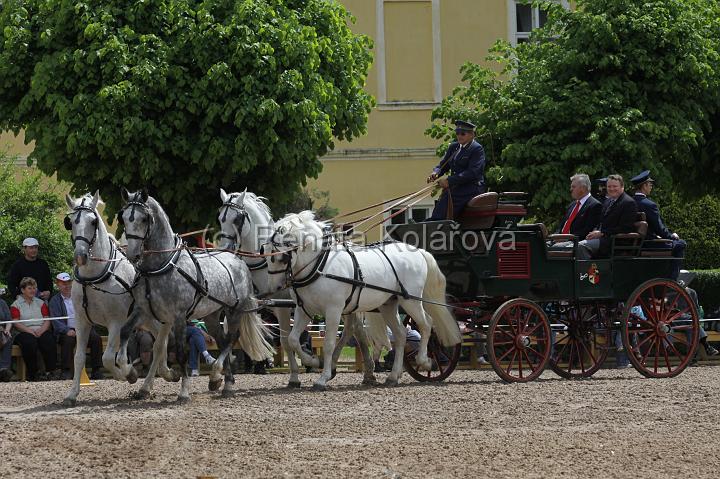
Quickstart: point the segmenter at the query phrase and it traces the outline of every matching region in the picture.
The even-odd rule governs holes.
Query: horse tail
[[[456,321],[450,312],[447,307],[438,305],[431,303],[423,303],[423,308],[431,315],[433,328],[443,346],[453,346],[461,342],[462,338],[459,328]],[[445,303],[446,299],[446,282],[445,277],[441,271],[434,257],[426,251],[420,250],[424,256],[428,267],[428,271],[425,285],[422,296],[425,299],[441,303]]]
[[[374,350],[378,351],[384,347],[388,352],[391,348],[388,336],[386,324],[384,318],[380,313],[366,312],[365,314],[365,326],[368,338],[369,344],[373,346]]]
[[[255,361],[262,361],[273,357],[274,349],[267,340],[270,336],[270,330],[264,325],[260,316],[256,311],[257,307],[257,302],[254,297],[248,297],[239,308],[243,311],[239,315],[239,322],[238,327],[239,337],[238,341],[243,351]]]

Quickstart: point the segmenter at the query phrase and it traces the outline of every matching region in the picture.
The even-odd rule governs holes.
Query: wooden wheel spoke
[[[674,339],[680,342],[689,347],[691,343],[681,336],[673,336]]]
[[[689,315],[691,309],[692,308],[688,307],[680,311],[678,311],[666,320],[667,323],[671,323],[679,319],[684,316]],[[684,320],[690,321],[692,320],[692,316],[690,320],[686,319]]]
[[[506,358],[510,352],[515,351],[516,351],[516,348],[514,347],[510,348],[503,354],[503,355],[498,358],[497,359],[498,364],[500,362]]]
[[[637,344],[636,348],[639,350],[645,343],[651,339],[654,339],[656,336],[653,330],[653,334],[649,334],[646,338],[639,343]]]
[[[574,343],[575,342],[571,343],[570,352],[568,362],[567,372],[570,373],[572,369],[572,367],[573,361],[572,363],[574,347]]]
[[[648,348],[646,353],[642,357],[641,362],[644,364],[646,362],[647,358],[650,353],[652,349],[652,346]],[[656,336],[652,335],[654,336],[649,336],[649,340],[650,339],[656,340]],[[640,346],[639,344],[637,348],[639,352],[640,350]]]
[[[675,347],[674,342],[666,339],[668,343],[668,344],[672,349],[673,351],[679,358],[684,359],[685,356],[681,354],[677,348]],[[689,345],[687,342],[685,343]]]
[[[597,363],[597,362],[594,355],[592,354],[591,349],[592,348],[588,348],[586,344],[583,342],[581,342],[581,344],[592,361],[591,365],[593,365]],[[583,372],[585,372],[585,370],[583,367]]]
[[[666,364],[669,373],[670,372],[672,371],[670,360],[667,349],[664,344],[661,345],[663,353],[663,354]],[[667,339],[668,338],[664,338],[662,342],[666,341]]]
[[[650,314],[654,311],[654,307],[650,308],[642,297],[639,296],[638,299],[639,302],[642,303],[641,308],[646,314],[646,320],[654,320],[657,322],[657,318],[654,314]],[[651,322],[651,324],[655,324],[652,321]],[[653,305],[654,306],[654,302]]]
[[[514,353],[506,369],[506,372],[509,376],[510,372],[510,368],[511,369],[517,355],[517,349],[513,348]]]
[[[545,356],[530,346],[528,346],[527,349],[531,351],[537,356],[541,358]]]
[[[543,322],[539,322],[538,324],[533,327],[533,329],[528,332],[525,333],[526,336],[532,336],[535,331],[544,325],[544,323]]]
[[[654,366],[654,370],[657,374],[660,352],[660,338],[658,338],[655,343],[655,347]]]
[[[531,360],[529,356],[526,351],[522,351],[522,352],[525,356],[528,364],[531,369],[531,370],[533,374],[536,370],[535,366],[532,364],[534,364]]]

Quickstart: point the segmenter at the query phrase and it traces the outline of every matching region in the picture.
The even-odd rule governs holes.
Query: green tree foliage
[[[351,140],[365,132],[367,117],[374,100],[362,90],[371,60],[369,38],[353,34],[347,25],[355,19],[335,0],[153,0],[80,2],[64,0],[4,0],[0,21],[0,128],[25,131],[27,140],[37,142],[32,157],[42,171],[73,183],[75,194],[101,189],[111,212],[119,207],[118,187],[146,188],[166,206],[172,221],[184,226],[211,221],[217,206],[218,187],[240,191],[246,187],[275,201],[285,201],[308,176],[316,178],[321,168],[319,158],[333,147],[333,138]]]
[[[320,191],[314,188],[310,189],[306,188],[296,192],[287,202],[278,205],[273,211],[277,219],[288,213],[296,213],[305,210],[311,210],[315,211],[316,219],[321,220],[329,220],[338,214],[339,210],[333,207],[329,204],[329,197],[330,195],[328,191]]]
[[[532,33],[531,41],[512,48],[506,41],[495,44],[490,58],[501,63],[500,72],[468,63],[462,68],[464,85],[459,87],[433,112],[434,126],[427,131],[433,138],[449,138],[447,125],[455,118],[468,118],[478,124],[479,140],[486,146],[491,162],[488,181],[497,188],[520,188],[532,194],[531,206],[542,216],[557,216],[568,201],[568,177],[579,171],[598,177],[617,172],[627,177],[647,168],[670,189],[696,195],[717,190],[720,167],[717,156],[720,151],[720,2],[710,0],[577,0],[577,10],[567,11],[558,5],[535,2],[550,11],[547,26]]]
[[[49,186],[39,171],[16,167],[12,162],[0,154],[0,283],[5,284],[12,264],[20,257],[22,240],[27,237],[36,237],[40,244],[40,256],[48,262],[52,273],[68,271],[72,260],[72,249],[68,234],[63,227],[59,214],[64,212],[64,203],[59,192],[55,186]]]

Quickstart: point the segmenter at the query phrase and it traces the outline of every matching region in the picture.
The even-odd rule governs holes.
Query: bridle
[[[233,202],[239,195],[235,194],[231,194],[227,201],[222,204],[221,209],[224,207],[222,218],[220,218],[221,223],[225,223],[227,219],[227,214],[230,208],[238,212],[233,221],[234,229],[235,233],[231,234],[227,234],[223,232],[219,233],[217,237],[227,239],[231,241],[231,246],[227,249],[234,249],[239,246],[240,241],[245,222],[251,223],[250,217],[247,211],[244,207]],[[267,259],[263,258],[259,263],[251,265],[247,264],[250,271],[255,271],[263,269],[268,266]]]
[[[86,198],[83,198],[81,204],[74,207],[72,211],[67,214],[64,219],[64,226],[66,230],[70,231],[70,235],[73,246],[78,239],[88,244],[88,249],[90,249],[94,243],[97,237],[98,227],[98,218],[94,208],[85,205]],[[89,239],[81,235],[74,236],[72,232],[73,227],[72,223],[79,224],[82,211],[87,211],[91,213],[94,218],[91,223],[94,227],[93,232],[93,236]],[[73,214],[75,214],[74,221],[69,217]]]
[[[286,265],[283,269],[275,270],[271,270],[268,265],[268,274],[285,274],[288,279],[292,279],[292,253],[297,250],[298,246],[296,245],[276,240],[276,235],[285,233],[279,227],[273,234],[269,241],[275,249],[276,249],[283,254],[277,256],[275,255],[270,256],[270,263],[277,263]],[[261,249],[261,254],[265,254],[264,244]],[[278,250],[281,248],[290,248],[284,251]]]
[[[221,232],[217,237],[232,240],[232,246],[235,247],[239,242],[245,222],[251,222],[248,214],[244,207],[233,202],[234,199],[240,195],[231,194],[228,200],[222,204],[221,209],[224,207],[222,218],[220,219],[221,223],[225,223],[227,219],[227,214],[230,208],[238,212],[233,222],[235,229],[235,234],[228,234]]]
[[[143,236],[131,234],[125,231],[125,235],[127,239],[141,240],[141,250],[144,250],[145,241],[149,238],[154,222],[154,218],[150,209],[145,202],[134,200],[132,200],[127,202],[125,206],[118,212],[117,217],[118,223],[124,227],[125,226],[125,222],[123,218],[124,212],[129,208],[131,208],[131,212],[128,221],[132,223],[135,221],[135,212],[136,208],[140,208],[146,215],[147,219],[145,231]]]

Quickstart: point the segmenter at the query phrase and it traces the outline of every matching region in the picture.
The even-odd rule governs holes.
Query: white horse
[[[223,249],[234,250],[238,249],[243,252],[258,253],[275,231],[275,226],[270,209],[258,196],[251,192],[227,193],[221,188],[220,195],[222,202],[218,218],[221,228],[219,247]],[[368,337],[359,319],[353,315],[345,320],[346,327],[340,342],[335,349],[333,365],[337,363],[342,347],[354,333],[362,349],[365,366],[363,384],[374,384],[373,362],[367,351]],[[265,257],[257,258],[242,256],[251,271],[253,283],[260,296],[271,296],[278,299],[291,299],[290,293],[286,291],[276,292],[270,285],[268,273],[268,261]],[[271,309],[278,321],[282,349],[288,352],[288,361],[290,372],[288,387],[300,387],[296,357],[288,347],[288,334],[290,330],[290,309],[280,307]],[[383,322],[379,327],[370,329],[373,344],[388,343]],[[316,359],[309,364],[315,367],[319,366],[319,360]]]
[[[240,346],[253,360],[264,360],[272,357],[273,349],[266,339],[268,333],[256,311],[257,307],[249,271],[245,263],[233,254],[221,252],[192,254],[183,246],[172,230],[167,216],[159,204],[145,192],[129,193],[124,187],[121,191],[125,206],[118,216],[124,225],[128,242],[127,257],[137,268],[139,277],[134,288],[135,306],[121,332],[122,347],[126,345],[131,330],[140,316],[154,317],[162,324],[154,348],[154,354],[161,354],[164,362],[168,337],[171,327],[175,326],[176,342],[179,346],[178,357],[183,372],[182,385],[178,401],[189,400],[189,379],[185,362],[187,356],[184,352],[186,321],[224,313],[227,336],[220,355],[212,367],[209,386],[211,390],[217,389],[222,381],[221,371],[225,365],[225,387],[222,393],[228,393],[233,379],[225,360],[232,351],[232,346],[239,337]],[[126,371],[132,367],[122,357],[121,362]]]
[[[87,344],[92,324],[100,324],[108,328],[108,343],[102,358],[104,367],[118,380],[127,380],[133,384],[138,378],[133,369],[129,374],[124,374],[116,361],[120,348],[120,330],[127,321],[127,313],[133,302],[131,291],[136,272],[109,233],[97,207],[101,202],[98,191],[92,196],[88,194],[78,199],[66,195],[66,203],[71,210],[65,218],[65,227],[70,231],[74,249],[75,270],[71,296],[75,313],[77,342],[75,352],[73,385],[62,403],[66,406],[75,406],[80,389],[80,374],[85,365]],[[160,367],[160,373],[167,381],[176,381],[180,378],[164,362]],[[159,330],[159,322],[150,319],[144,322],[155,335]],[[153,376],[158,366],[160,357],[155,355],[150,369]]]
[[[385,384],[397,385],[402,373],[406,331],[397,315],[400,306],[414,319],[419,329],[421,339],[416,361],[419,369],[431,370],[431,361],[426,354],[432,326],[443,346],[452,346],[461,342],[461,334],[456,322],[446,308],[437,304],[445,302],[445,278],[432,255],[421,249],[414,248],[404,243],[384,243],[363,247],[335,243],[325,232],[327,224],[314,220],[314,215],[310,210],[297,214],[289,214],[276,223],[277,228],[270,241],[270,250],[282,256],[271,256],[269,271],[273,287],[279,289],[291,285],[296,303],[294,323],[289,339],[290,346],[306,364],[314,359],[299,348],[299,336],[309,321],[311,315],[320,314],[326,318],[326,329],[323,372],[314,385],[318,389],[324,389],[332,376],[332,357],[341,315],[353,312],[365,312],[378,309],[393,333],[396,352],[392,370]]]

